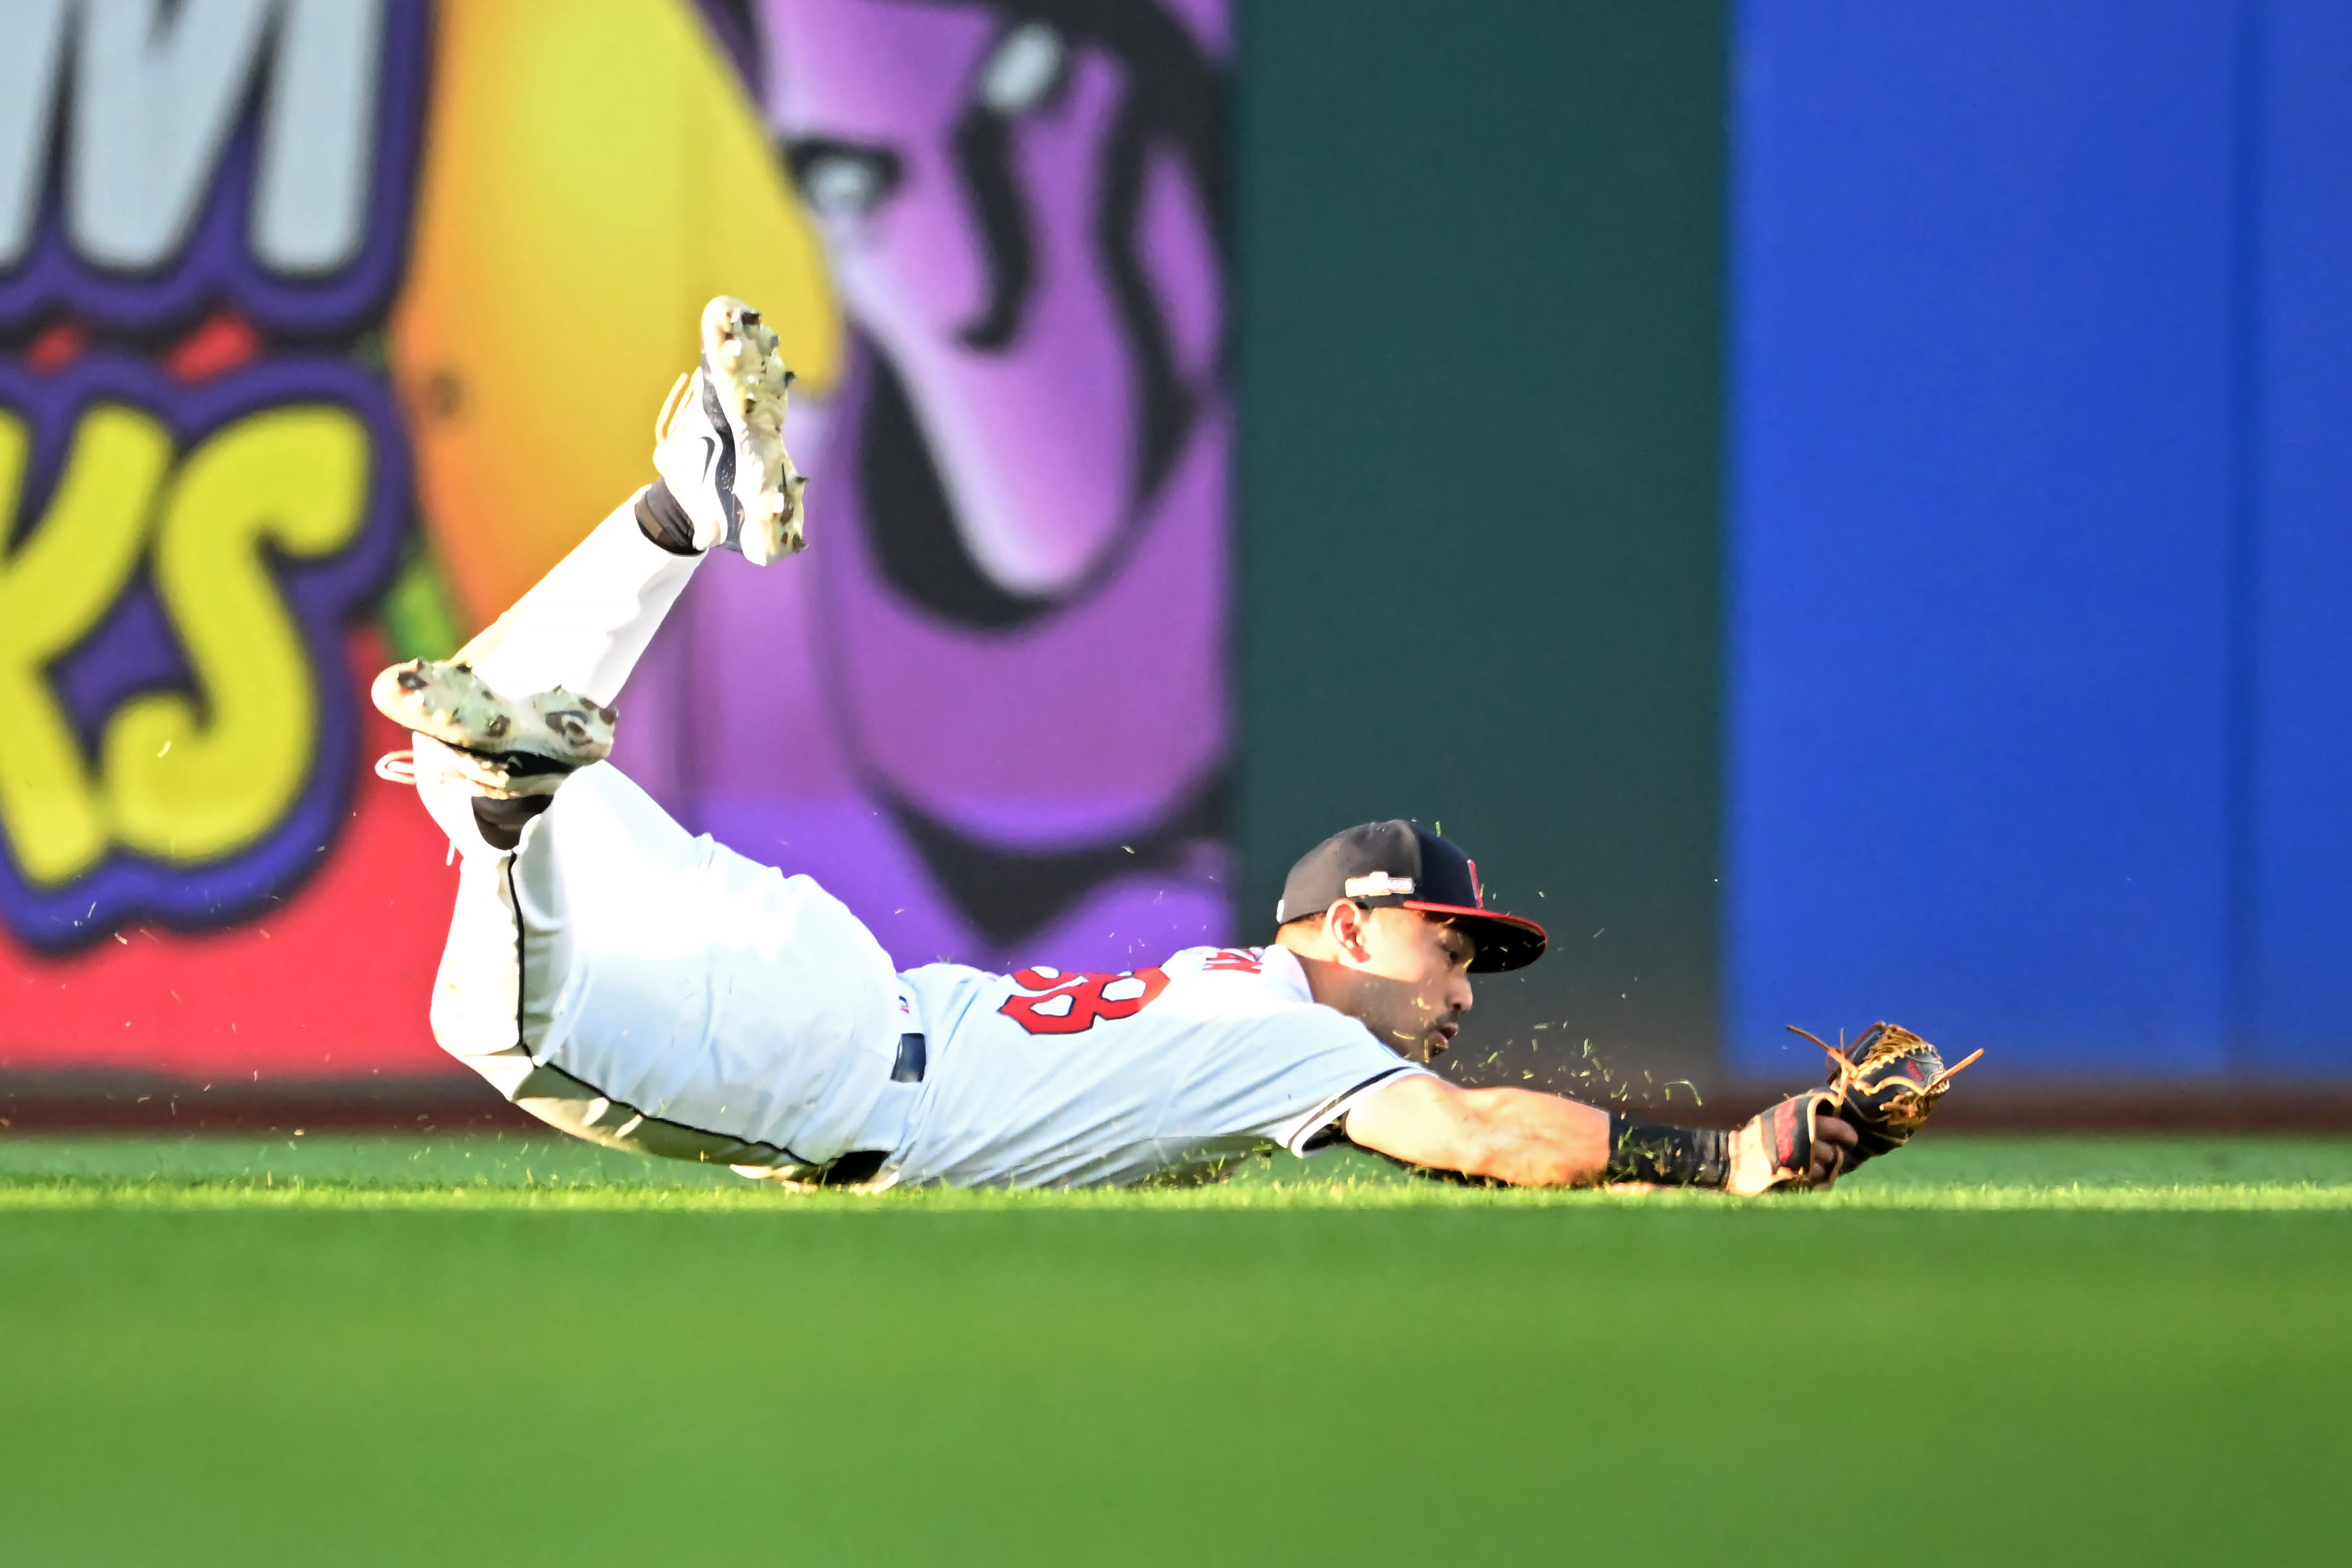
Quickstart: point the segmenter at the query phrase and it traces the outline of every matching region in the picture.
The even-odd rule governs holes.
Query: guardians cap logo
[[[144,916],[196,926],[233,921],[299,882],[335,837],[356,772],[358,708],[346,627],[382,595],[409,523],[410,458],[376,337],[402,269],[415,177],[429,16],[422,5],[376,0],[26,0],[0,69],[0,330],[12,352],[0,364],[0,920],[20,942],[58,950]]]

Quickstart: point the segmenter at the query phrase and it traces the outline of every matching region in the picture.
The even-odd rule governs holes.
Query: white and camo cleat
[[[374,681],[371,695],[376,708],[399,726],[449,747],[456,767],[469,784],[494,799],[551,795],[579,768],[604,759],[612,751],[615,716],[613,710],[559,688],[515,701],[495,693],[466,663],[417,660],[386,668]]]
[[[695,524],[697,549],[725,547],[762,566],[803,549],[803,476],[797,471],[783,443],[782,431],[793,374],[783,363],[775,333],[763,324],[759,312],[737,299],[721,295],[709,301],[701,315],[701,363],[676,382],[656,420],[654,461],[667,486]]]

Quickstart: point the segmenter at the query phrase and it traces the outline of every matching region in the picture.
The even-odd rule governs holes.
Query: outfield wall
[[[2352,41],[2341,7],[2301,1],[1867,6],[1758,0],[1733,7],[1255,7],[1244,37],[1243,850],[1247,898],[1260,900],[1327,808],[1440,816],[1475,847],[1497,892],[1552,921],[1555,957],[1486,991],[1511,1068],[1570,1087],[1586,1037],[1637,1092],[1668,1063],[1704,1083],[1790,1078],[1813,1060],[1783,1023],[1829,1031],[1888,1015],[1990,1053],[1977,1089],[2025,1092],[2065,1069],[2172,1081],[2352,1076],[2352,840],[2346,795],[2352,575],[2352,309],[2340,284],[2352,236],[2352,125],[2342,105]]]
[[[616,759],[689,826],[825,883],[909,965],[940,958],[1120,969],[1228,932],[1230,901],[1223,0],[1000,9],[814,0],[228,0],[207,6],[59,0],[7,8],[0,63],[0,472],[13,543],[0,568],[0,1071],[29,1094],[285,1092],[307,1102],[450,1072],[425,1025],[455,874],[412,796],[371,776],[372,759],[404,743],[364,703],[365,681],[393,658],[448,656],[650,476],[648,431],[714,292],[756,301],[800,375],[793,429],[819,548],[774,574],[721,557],[699,574],[630,683]]]
[[[1780,1056],[1779,1024],[1859,1005],[1917,1017],[2021,1058],[2162,1074],[2352,1073],[2352,305],[2343,284],[2352,250],[2352,18],[2342,6],[2295,1],[1855,8],[1759,1],[1740,10],[1734,223],[1727,1021],[1737,1060],[1760,1068]]]
[[[1538,1047],[1517,1070],[1548,1072],[1584,1038],[1664,1078],[1711,1076],[1717,1015],[1722,299],[1727,17],[1712,5],[1428,6],[1367,0],[1244,7],[1239,78],[1241,710],[1239,821],[1244,931],[1262,940],[1289,859],[1338,823],[1401,815],[1439,825],[1476,856],[1490,898],[1546,922],[1556,952],[1534,971],[1486,982],[1465,1055]]]
[[[1065,0],[1009,8],[854,0],[256,0],[178,9],[64,0],[10,11],[0,142],[0,1094],[8,1105],[229,1092],[369,1116],[467,1103],[423,1025],[452,878],[422,814],[367,765],[400,742],[360,695],[385,659],[450,652],[643,479],[646,430],[711,291],[760,300],[805,377],[794,426],[819,547],[782,574],[720,560],[698,579],[627,695],[621,760],[686,821],[840,890],[899,957],[1124,968],[1195,939],[1263,941],[1284,867],[1334,826],[1415,816],[1468,844],[1494,896],[1553,930],[1546,964],[1486,984],[1462,1053],[1471,1075],[1661,1100],[1667,1079],[1742,1091],[1810,1068],[1780,1024],[1833,1029],[1887,1014],[1991,1055],[1976,1081],[2026,1097],[2063,1065],[2114,1072],[2174,1106],[2221,1079],[2352,1079],[2352,836],[2344,819],[2348,354],[2350,27],[2313,0],[1853,9],[1805,2],[1426,8],[1388,0]]]

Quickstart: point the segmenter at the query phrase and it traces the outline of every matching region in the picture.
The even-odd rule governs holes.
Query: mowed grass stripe
[[[0,1141],[0,1342],[12,1351],[0,1447],[9,1562],[87,1564],[672,1562],[1187,1564],[1237,1556],[1335,1556],[1354,1563],[1629,1563],[1828,1552],[1882,1538],[1906,1563],[2326,1561],[2340,1553],[2352,1345],[2352,1223],[2323,1196],[2352,1184],[2352,1145],[2321,1141],[1928,1139],[1831,1194],[1755,1204],[1468,1192],[1407,1182],[1376,1164],[1270,1163],[1206,1193],[793,1194],[551,1141],[295,1139],[272,1141]],[[2274,1212],[2178,1212],[2233,1192]]]
[[[976,1212],[1135,1207],[1169,1210],[1486,1209],[1712,1205],[1723,1201],[1707,1194],[1632,1194],[1487,1190],[1416,1180],[1368,1157],[1346,1152],[1305,1162],[1276,1156],[1247,1162],[1231,1181],[1205,1187],[1081,1192],[898,1191],[882,1194],[797,1193],[744,1180],[730,1172],[614,1152],[568,1140],[509,1136],[384,1138],[303,1135],[268,1138],[89,1139],[21,1137],[0,1142],[0,1213],[103,1209],[313,1209],[696,1213]],[[1822,1194],[1790,1194],[1755,1206],[1766,1211],[2352,1211],[2352,1139],[2000,1138],[1931,1135]]]

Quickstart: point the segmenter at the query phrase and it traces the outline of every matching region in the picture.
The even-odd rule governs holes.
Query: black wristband
[[[1642,1121],[1613,1111],[1610,1118],[1610,1150],[1603,1180],[1680,1186],[1722,1187],[1728,1177],[1731,1136],[1725,1131],[1681,1127]]]

